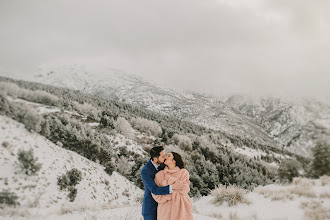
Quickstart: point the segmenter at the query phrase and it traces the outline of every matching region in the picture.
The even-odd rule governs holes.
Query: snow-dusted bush
[[[24,95],[21,96],[31,101],[37,102],[40,103],[47,105],[51,105],[56,106],[58,105],[59,99],[58,97],[47,92],[41,90],[37,90],[35,91],[31,91],[28,93],[29,95],[30,96]]]
[[[8,102],[7,98],[6,97],[3,93],[0,93],[0,114],[9,116],[11,118],[24,124],[26,128],[30,131],[40,132],[41,126],[40,128],[41,119],[40,117],[34,109],[27,105],[19,103],[14,103]]]
[[[292,182],[293,182],[294,185],[296,185],[304,187],[313,187],[311,186],[315,185],[315,181],[311,179],[299,177],[295,177],[297,178],[294,178]]]
[[[172,138],[175,144],[179,146],[182,150],[189,151],[193,150],[192,149],[192,144],[191,140],[188,136],[184,135],[174,134]]]
[[[108,127],[112,129],[116,128],[114,126],[114,122],[115,122],[114,118],[111,117],[106,115],[104,115],[100,118],[100,122],[99,120],[101,126],[104,127]]]
[[[26,111],[22,113],[20,120],[25,126],[27,130],[34,132],[39,132],[41,129],[41,119],[39,115],[37,113],[33,108],[26,108]]]
[[[61,175],[63,176],[58,177],[58,185],[59,185],[61,190],[65,189],[69,186],[74,186],[78,184],[81,181],[82,177],[82,172],[75,168],[73,168],[65,174]]]
[[[73,105],[72,103],[73,107],[77,112],[81,114],[86,115],[91,118],[97,121],[101,120],[100,119],[101,111],[99,109],[88,103],[85,103],[81,104],[75,101],[74,100]]]
[[[18,196],[13,192],[9,192],[8,190],[2,190],[4,191],[0,192],[0,208],[5,205],[6,206],[13,206],[15,207],[20,204],[19,203],[17,200],[18,200]]]
[[[74,201],[77,194],[77,189],[75,187],[71,186],[69,186],[68,189],[69,192],[68,197],[70,202],[73,202]]]
[[[39,132],[41,129],[41,117],[37,114],[36,110],[24,104],[14,103],[12,103],[11,106],[11,112],[8,113],[10,117],[24,124],[26,129],[32,132]]]
[[[298,161],[294,159],[284,159],[279,166],[278,171],[278,175],[281,180],[292,182],[293,178],[299,176],[299,171],[302,167],[299,161]]]
[[[28,151],[23,150],[19,150],[18,155],[18,164],[21,169],[28,175],[33,175],[37,173],[41,168],[42,166],[41,164],[37,162],[38,158],[36,158],[35,159],[32,148]]]
[[[134,131],[131,125],[126,119],[122,117],[118,117],[117,121],[115,123],[115,128],[122,134],[126,137],[130,139],[134,139],[135,137]]]
[[[315,198],[317,197],[316,193],[312,190],[312,184],[303,183],[303,184],[298,185],[294,185],[290,190],[291,193],[300,196],[302,196],[310,198]]]
[[[2,91],[6,94],[11,96],[15,98],[19,95],[21,88],[17,85],[15,83],[7,82],[0,82],[0,90]]]
[[[127,158],[128,157],[120,156],[118,160],[117,161],[116,166],[117,172],[124,176],[128,176],[130,174],[131,170],[131,166]]]
[[[82,175],[81,171],[75,168],[73,168],[65,174],[62,174],[64,175],[58,177],[58,182],[56,183],[60,186],[60,190],[68,190],[69,192],[68,197],[70,202],[73,202],[77,194],[77,190],[75,187],[82,179]]]
[[[171,145],[167,145],[164,149],[166,153],[173,152],[175,152],[181,155],[182,156],[184,156],[185,152],[176,145],[170,144]]]
[[[59,98],[58,97],[47,92],[46,91],[38,90],[33,91],[28,89],[20,88],[17,84],[8,82],[0,82],[0,90],[4,91],[7,94],[15,98],[19,97],[30,101],[41,103],[47,105],[54,105],[54,106],[58,105]]]
[[[320,196],[318,196],[322,199],[330,199],[330,192],[328,191],[322,191],[324,192],[320,192]]]
[[[113,162],[111,161],[109,161],[104,164],[105,170],[106,173],[111,176],[114,170],[115,170],[115,166]]]
[[[221,186],[218,188],[213,190],[211,193],[214,197],[212,201],[215,204],[221,204],[225,202],[228,202],[228,205],[231,206],[235,205],[239,203],[244,203],[248,204],[250,203],[245,197],[245,196],[247,192],[245,189],[240,188],[236,186]]]
[[[10,107],[9,107],[10,105],[7,99],[7,97],[1,90],[0,95],[0,113],[1,115],[5,115],[9,113],[10,111]]]
[[[131,121],[131,123],[133,127],[141,132],[143,132],[147,133],[156,137],[160,136],[162,134],[162,130],[160,126],[157,122],[142,118],[138,117],[139,118],[133,118]]]

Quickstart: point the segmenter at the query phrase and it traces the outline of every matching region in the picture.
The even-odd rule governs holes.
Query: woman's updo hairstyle
[[[175,152],[171,152],[173,156],[174,161],[175,159],[176,165],[177,166],[181,169],[183,169],[185,166],[184,162],[180,154],[179,154]]]

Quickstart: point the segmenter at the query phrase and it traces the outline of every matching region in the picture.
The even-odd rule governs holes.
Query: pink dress
[[[176,181],[180,181],[184,185],[183,189],[179,190],[173,190],[172,194],[162,195],[156,195],[152,194],[153,197],[158,204],[157,215],[157,220],[193,220],[192,211],[192,204],[188,194],[190,190],[189,185],[190,184],[188,171],[185,169],[180,169],[179,167],[175,167],[173,170],[169,170],[167,166],[165,169],[157,173],[155,178],[155,182],[158,186],[162,186],[173,185]]]

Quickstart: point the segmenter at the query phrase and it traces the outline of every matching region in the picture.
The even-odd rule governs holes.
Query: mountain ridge
[[[68,65],[60,66],[54,65],[48,66],[46,65],[39,68],[38,73],[26,80],[34,81],[55,86],[66,87],[107,98],[129,103],[153,111],[166,114],[216,130],[254,140],[261,144],[275,147],[279,149],[284,148],[292,152],[305,156],[311,156],[311,149],[315,144],[318,138],[312,138],[313,142],[305,144],[307,141],[299,135],[299,132],[316,128],[315,123],[323,120],[326,127],[330,124],[330,121],[324,120],[312,111],[319,111],[314,108],[310,112],[306,111],[308,103],[282,99],[274,97],[268,98],[256,98],[240,96],[233,96],[222,99],[210,96],[187,91],[177,91],[174,89],[163,88],[149,82],[140,77],[114,68],[92,67],[87,67],[83,65]],[[320,107],[327,106],[327,104],[312,101],[312,103],[319,103]],[[310,138],[315,136],[313,132],[307,136]],[[301,123],[299,122],[308,120],[310,124]],[[313,115],[306,118],[304,113]],[[330,112],[330,107],[323,112]],[[321,131],[316,131],[316,137]],[[326,134],[330,129],[330,125],[329,129],[325,129]]]

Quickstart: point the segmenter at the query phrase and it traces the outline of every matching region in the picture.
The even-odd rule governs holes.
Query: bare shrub
[[[265,187],[259,186],[254,189],[254,192],[258,193],[262,195],[267,198],[269,198],[272,200],[278,201],[278,200],[282,201],[289,200],[287,199],[292,200],[294,197],[288,190],[283,188],[281,189],[271,189],[267,187]]]
[[[21,97],[29,100],[47,105],[51,105],[55,106],[58,105],[59,99],[58,97],[47,92],[40,90],[33,91],[22,89],[23,93],[20,95]],[[28,91],[30,92],[25,92]],[[24,90],[26,91],[23,91]]]
[[[299,177],[297,177],[293,179],[293,184],[296,185],[302,186],[305,187],[311,187],[315,185],[315,181],[311,179]]]
[[[127,157],[121,156],[120,156],[117,161],[116,164],[116,169],[118,172],[119,173],[123,175],[124,176],[128,176],[130,174],[131,170],[131,166],[129,162]]]
[[[193,150],[192,149],[192,144],[191,140],[188,136],[184,135],[174,134],[172,138],[175,144],[179,146],[182,150],[189,151]]]
[[[92,105],[88,103],[85,103],[81,104],[75,101],[73,103],[73,107],[78,113],[89,116],[90,117],[97,121],[101,120],[100,119],[101,111],[99,109]]]
[[[115,128],[122,134],[126,137],[130,139],[134,139],[135,137],[134,131],[132,127],[128,121],[124,118],[122,117],[118,117],[117,121],[115,123]]]
[[[250,203],[245,197],[245,196],[247,192],[245,189],[240,188],[236,186],[221,186],[216,189],[214,189],[211,193],[214,197],[215,198],[211,201],[215,204],[221,204],[224,202],[228,202],[228,205],[231,206],[241,203],[250,204]]]
[[[307,185],[297,185],[299,186],[295,186],[289,190],[293,194],[295,194],[299,196],[303,196],[311,198],[315,198],[317,197],[316,193],[312,190],[311,186]]]
[[[15,98],[17,97],[21,88],[19,86],[14,83],[8,82],[0,82],[0,90],[4,91],[7,94],[14,97]]]
[[[325,175],[320,177],[321,185],[323,186],[330,185],[330,176]]]
[[[32,132],[39,132],[41,129],[41,118],[36,111],[36,110],[27,105],[19,103],[12,103],[11,105],[12,109],[11,116],[14,120],[18,121],[24,124],[26,129]]]
[[[320,198],[323,199],[330,199],[330,192],[329,191],[325,191],[320,193]]]
[[[185,152],[176,145],[171,145],[173,144],[166,146],[165,149],[166,152],[176,152],[180,154],[182,156],[184,156]]]
[[[131,123],[133,127],[141,132],[143,132],[147,133],[156,137],[160,136],[162,132],[162,130],[160,126],[157,122],[142,118],[138,117],[139,118],[133,118],[131,121]]]
[[[300,207],[304,209],[304,219],[309,220],[325,220],[330,218],[330,209],[326,209],[322,204],[320,201],[318,201],[312,200],[314,201],[302,202],[300,206]]]

